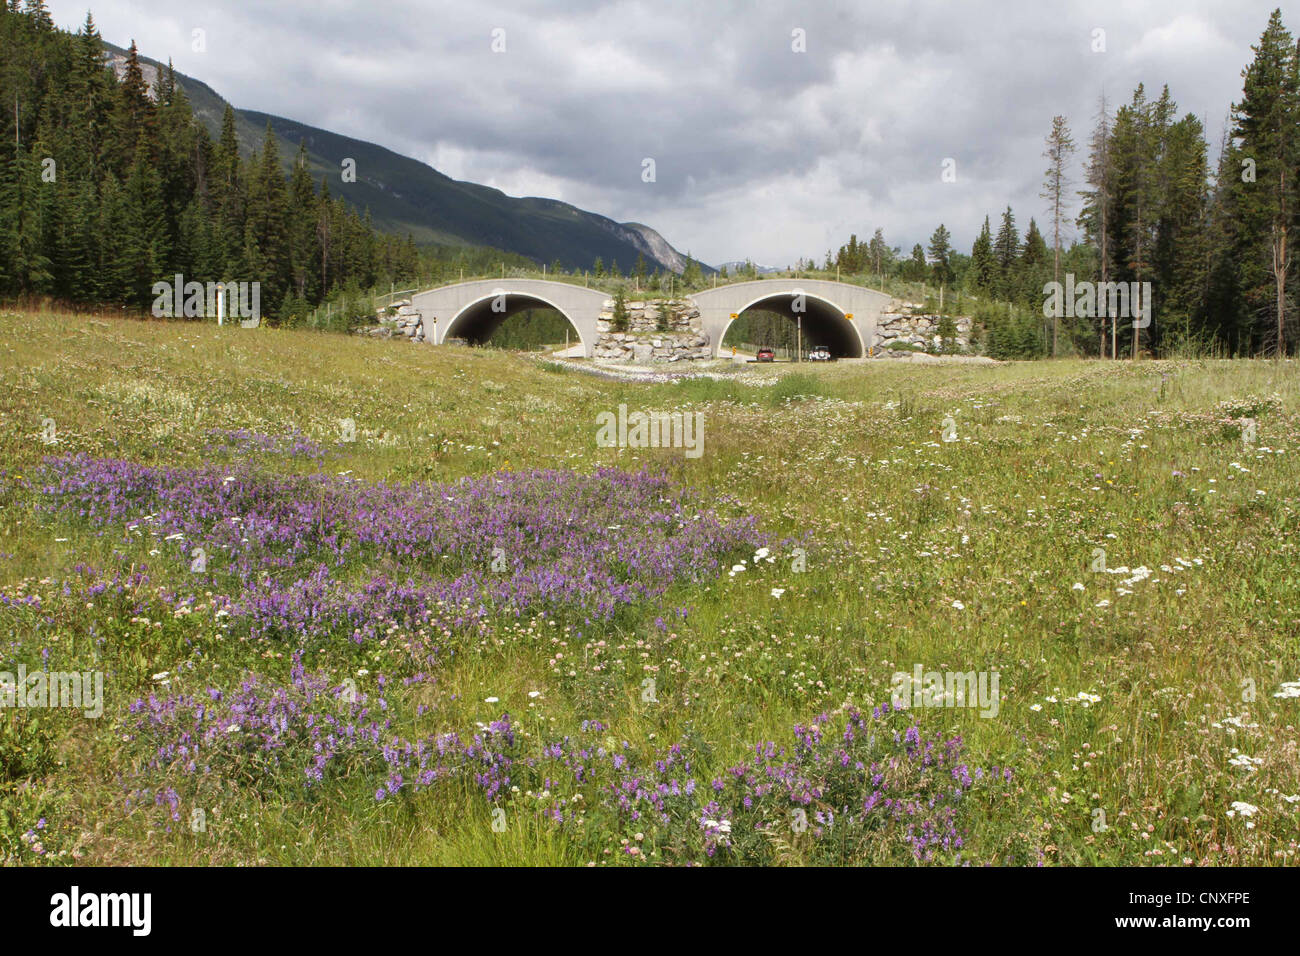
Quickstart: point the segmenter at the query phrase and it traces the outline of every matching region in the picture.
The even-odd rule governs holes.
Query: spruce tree
[[[920,282],[924,280],[927,274],[928,264],[927,264],[923,247],[918,242],[913,248],[910,260],[904,264],[904,279],[913,282]]]
[[[952,278],[950,234],[942,222],[932,234],[929,241],[928,251],[932,266],[932,273],[934,281],[938,284],[943,285],[951,283]]]
[[[291,280],[290,238],[288,226],[289,200],[281,166],[278,142],[268,120],[262,149],[250,164],[247,207],[245,247],[248,259],[249,281],[260,281],[262,298],[269,303],[280,303]]]
[[[968,285],[975,291],[984,295],[992,295],[994,291],[997,265],[994,255],[990,223],[990,218],[986,216],[980,232],[972,247]]]
[[[1001,218],[1001,224],[993,245],[993,253],[997,268],[996,295],[1010,302],[1015,296],[1015,268],[1019,253],[1019,242],[1014,215],[1009,204]]]
[[[1050,256],[1047,245],[1033,218],[1031,218],[1016,266],[1016,291],[1015,300],[1041,315],[1042,297],[1042,289],[1050,275]]]
[[[317,198],[310,173],[305,142],[300,142],[288,185],[288,200],[289,254],[292,282],[296,295],[304,301],[313,300],[318,287],[318,274],[315,267],[319,257],[316,217]]]
[[[626,298],[624,290],[621,286],[616,291],[614,298],[611,325],[612,331],[620,333],[627,332],[629,325],[629,315],[626,305]]]
[[[114,155],[118,170],[130,169],[139,150],[144,150],[147,156],[152,146],[156,127],[155,107],[142,71],[135,42],[132,40],[127,55],[123,78],[117,89],[117,101],[111,123],[115,143]]]
[[[124,188],[124,227],[118,239],[122,245],[124,273],[127,284],[124,299],[142,307],[152,302],[151,288],[155,282],[169,277],[167,273],[170,249],[167,235],[161,186],[157,171],[141,150],[137,152]]]
[[[1256,55],[1244,72],[1243,97],[1233,108],[1233,137],[1238,141],[1241,156],[1254,162],[1254,181],[1235,184],[1238,194],[1236,204],[1238,241],[1243,245],[1241,286],[1252,306],[1273,316],[1273,346],[1279,356],[1286,353],[1285,317],[1287,280],[1294,257],[1294,239],[1300,207],[1297,197],[1300,156],[1300,83],[1297,78],[1300,67],[1295,42],[1282,23],[1280,10],[1274,10],[1257,46],[1251,47]]]

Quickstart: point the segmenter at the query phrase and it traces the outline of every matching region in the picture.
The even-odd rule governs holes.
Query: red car
[[[775,354],[773,349],[769,347],[762,347],[757,351],[755,360],[758,362],[774,362],[775,358]]]

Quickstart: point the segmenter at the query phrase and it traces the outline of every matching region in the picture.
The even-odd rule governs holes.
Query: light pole
[[[801,318],[801,313],[796,315],[797,325],[797,346],[796,361],[801,364],[802,358]]]

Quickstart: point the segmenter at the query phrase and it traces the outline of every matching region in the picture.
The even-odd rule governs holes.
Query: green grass
[[[1215,361],[1026,363],[990,366],[841,363],[820,369],[752,368],[733,376],[656,385],[607,381],[492,350],[439,349],[310,333],[11,313],[0,316],[0,443],[6,476],[31,476],[50,449],[40,439],[43,418],[56,422],[58,449],[181,465],[201,462],[207,428],[296,429],[332,444],[343,418],[355,419],[358,439],[325,465],[365,480],[449,480],[505,468],[661,465],[678,481],[737,498],[774,537],[809,535],[808,570],[795,574],[789,558],[668,595],[665,606],[692,609],[664,638],[647,636],[660,608],[640,608],[637,622],[577,636],[534,620],[500,628],[442,664],[435,683],[393,693],[407,709],[427,693],[426,733],[495,718],[491,695],[538,733],[570,734],[584,718],[598,718],[644,753],[686,737],[700,742],[707,775],[743,758],[753,741],[788,740],[790,726],[842,705],[886,702],[895,670],[998,670],[1002,701],[995,719],[956,707],[918,710],[923,730],[963,735],[972,765],[1013,767],[1013,784],[969,807],[969,860],[1074,864],[1295,863],[1300,785],[1300,699],[1275,696],[1283,682],[1300,680],[1299,419],[1296,363]],[[110,664],[115,676],[99,722],[63,712],[0,712],[0,855],[16,862],[581,864],[604,853],[512,805],[505,832],[492,830],[489,806],[468,787],[448,786],[377,805],[369,782],[346,778],[307,795],[290,780],[226,781],[201,833],[123,811],[120,776],[132,769],[119,740],[126,708],[161,670],[219,683],[250,669],[282,676],[294,647],[219,641],[201,622],[132,623],[103,609],[37,612],[0,606],[7,658],[49,650],[58,661]],[[84,526],[51,523],[12,482],[0,479],[0,587],[60,609],[57,582],[113,550]],[[696,460],[667,449],[598,449],[595,416],[626,401],[630,408],[681,408],[704,414],[705,454]],[[382,647],[315,647],[319,661],[403,675],[402,635]],[[1109,567],[1150,568],[1146,579],[1089,570],[1099,547]],[[43,856],[18,838],[43,817]],[[656,674],[659,704],[641,701],[644,674]],[[1260,761],[1253,771],[1232,765],[1233,749]],[[1243,441],[1241,417],[1256,419],[1255,443]],[[1230,811],[1237,800],[1259,808],[1249,820]]]

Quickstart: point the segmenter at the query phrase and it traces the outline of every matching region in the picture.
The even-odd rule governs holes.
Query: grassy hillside
[[[1299,412],[1295,363],[1197,362],[768,368],[658,385],[612,382],[490,350],[441,349],[310,333],[8,313],[0,318],[0,566],[1,670],[103,671],[103,716],[68,710],[0,710],[0,859],[56,863],[778,863],[1211,864],[1295,862],[1300,704]],[[597,446],[597,415],[620,406],[701,413],[705,453]],[[871,714],[914,667],[999,674],[997,714],[947,705]]]

